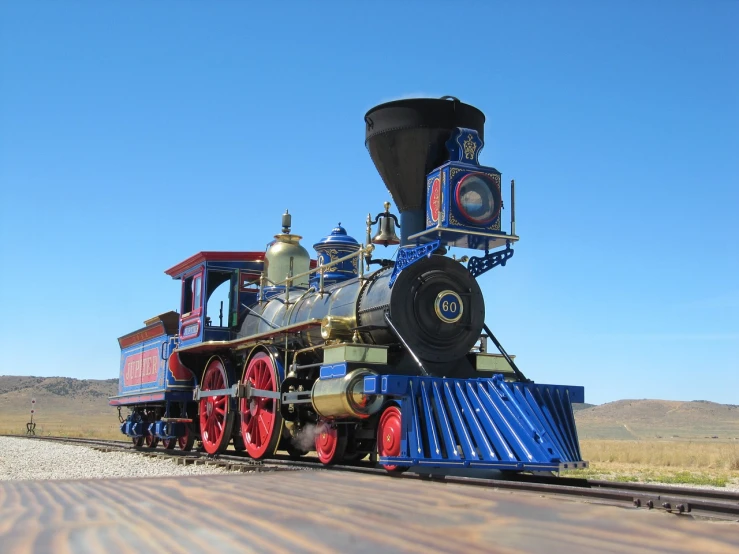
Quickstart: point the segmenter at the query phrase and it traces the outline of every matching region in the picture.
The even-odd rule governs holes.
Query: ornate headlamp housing
[[[507,234],[501,230],[501,213],[503,206],[501,187],[501,173],[494,168],[480,165],[477,159],[484,143],[476,130],[456,127],[446,144],[450,160],[428,174],[426,181],[426,230],[408,238],[421,238],[425,241],[438,239],[445,245],[488,250],[519,240],[513,233]]]

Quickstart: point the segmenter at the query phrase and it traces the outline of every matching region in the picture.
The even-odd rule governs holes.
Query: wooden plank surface
[[[739,552],[739,523],[711,523],[662,513],[612,507],[469,486],[327,471],[282,472],[170,478],[60,481],[0,481],[0,553],[196,552],[448,552],[700,552]]]

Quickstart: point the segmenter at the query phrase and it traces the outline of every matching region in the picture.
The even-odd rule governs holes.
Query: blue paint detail
[[[231,340],[235,338],[247,311],[243,306],[251,306],[257,302],[257,290],[242,290],[240,279],[242,275],[252,275],[255,280],[263,268],[263,261],[219,261],[199,262],[185,269],[173,278],[182,280],[184,286],[187,278],[197,274],[203,271],[203,281],[200,307],[202,311],[198,318],[182,318],[187,320],[184,326],[181,320],[179,337],[188,337],[180,340],[180,347],[189,346],[203,342],[219,340]],[[238,301],[229,306],[224,305],[223,322],[222,326],[218,306],[214,311],[215,313],[209,314],[207,308],[208,293],[214,290],[213,280],[215,275],[221,274],[232,272],[231,285],[231,290],[238,290]],[[265,292],[265,297],[271,297],[284,292],[284,287],[266,287]],[[199,326],[197,334],[190,336],[183,334],[184,328],[196,322]]]
[[[161,353],[164,345],[169,342],[170,336],[164,335],[122,349],[119,370],[119,395],[140,394],[147,394],[164,390],[163,384],[165,378],[167,361],[161,359]],[[149,375],[130,374],[126,380],[126,362],[140,357],[156,355],[157,362],[156,375],[154,379],[148,382],[142,382],[148,379]],[[164,347],[165,352],[168,347]]]
[[[330,234],[313,245],[317,253],[317,260],[319,264],[330,267],[330,271],[324,272],[324,285],[332,284],[349,279],[358,277],[358,257],[338,263],[332,264],[332,261],[346,256],[358,251],[360,246],[354,238],[347,235],[346,231],[339,223]],[[320,278],[316,275],[311,278],[310,285],[318,288]]]
[[[330,365],[325,365],[321,366],[320,371],[320,376],[319,378],[323,380],[328,379],[339,378],[345,376],[347,372],[347,364],[344,362],[336,364]]]
[[[460,311],[462,308],[462,302],[460,297],[456,293],[448,292],[439,298],[438,303],[438,307],[439,311],[443,317],[448,320],[454,320],[460,316]]]
[[[408,378],[404,376],[383,375],[381,379],[381,393],[390,396],[401,396],[405,395],[408,389]]]
[[[144,435],[145,431],[145,425],[143,421],[139,418],[134,418],[130,415],[129,418],[121,424],[120,429],[122,433],[128,436],[133,437],[140,437]]]
[[[436,240],[427,244],[416,246],[402,247],[398,250],[395,264],[389,282],[389,287],[391,288],[401,271],[424,257],[429,257],[441,244],[439,240]]]
[[[432,229],[436,232],[432,236],[440,240],[442,244],[472,249],[489,250],[491,240],[498,240],[507,236],[501,229],[502,202],[501,187],[501,174],[496,168],[479,165],[479,153],[485,144],[474,129],[457,128],[452,133],[446,145],[450,155],[449,161],[427,174],[426,193],[426,230]],[[491,219],[484,222],[476,223],[466,217],[464,210],[457,204],[457,189],[464,178],[477,173],[480,178],[489,183],[490,191],[501,200],[500,209]],[[440,186],[439,195],[432,194],[433,184],[438,178]],[[437,219],[431,216],[438,210]]]
[[[476,130],[467,128],[456,128],[452,133],[449,139],[446,143],[446,147],[449,153],[450,161],[460,162],[468,164],[479,165],[479,152],[484,148],[484,143]]]
[[[122,349],[119,370],[119,378],[118,397],[134,396],[164,393],[164,400],[176,400],[184,393],[187,400],[192,400],[192,391],[195,385],[195,376],[187,380],[177,380],[169,369],[169,358],[177,343],[177,337],[173,335],[163,335]],[[146,377],[141,378],[126,378],[126,361],[139,354],[143,356],[156,354],[157,364],[155,379],[145,383]],[[155,402],[161,404],[163,400]]]
[[[120,406],[131,405],[154,404],[159,406],[163,405],[167,402],[191,402],[193,397],[193,387],[188,387],[181,390],[168,391],[161,393],[162,399],[140,401],[141,396],[148,396],[155,393],[145,393],[141,395],[137,394],[115,396],[110,399]]]
[[[186,431],[185,423],[165,422],[160,420],[153,423],[150,423],[148,427],[148,432],[162,439],[170,439],[179,437],[185,435]]]
[[[364,381],[364,385],[363,392],[366,394],[379,394],[379,383],[376,376],[365,376]]]
[[[560,463],[582,462],[571,403],[584,401],[584,388],[580,387],[514,382],[508,383],[499,375],[484,379],[461,379],[387,375],[382,377],[382,393],[392,392],[401,409],[402,421],[401,454],[397,457],[381,457],[380,462],[404,466],[446,467],[451,466],[521,470],[556,470]],[[376,384],[365,381],[365,392],[376,392]]]

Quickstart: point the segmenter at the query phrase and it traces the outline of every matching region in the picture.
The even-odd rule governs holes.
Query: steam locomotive
[[[510,233],[502,230],[503,199],[500,172],[478,162],[484,143],[484,114],[453,97],[398,100],[377,106],[365,114],[366,146],[400,213],[400,221],[389,208],[366,220],[367,238],[361,245],[340,224],[314,245],[315,258],[301,245],[288,212],[282,216],[282,230],[263,252],[199,252],[165,272],[182,283],[181,311],[162,314],[145,322],[145,327],[119,338],[121,353],[119,392],[109,404],[131,411],[121,422],[121,431],[138,446],[191,449],[197,439],[208,454],[220,454],[230,445],[258,460],[284,450],[295,458],[314,451],[323,464],[349,463],[369,456],[391,472],[414,467],[492,468],[516,471],[552,471],[583,466],[571,403],[584,401],[583,387],[538,384],[526,378],[486,324],[484,298],[476,278],[493,267],[506,265],[519,238],[515,232],[514,181],[510,189]],[[376,245],[398,245],[394,260],[376,258]],[[477,251],[471,258],[446,255],[451,246]],[[209,302],[217,290],[227,290],[227,307]]]

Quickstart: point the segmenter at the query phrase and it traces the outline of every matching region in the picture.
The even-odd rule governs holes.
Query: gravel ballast
[[[0,437],[0,480],[88,479],[93,478],[134,478],[164,476],[207,475],[228,473],[224,468],[202,465],[178,465],[171,459],[160,459],[148,457],[133,453],[117,452],[101,452],[87,447],[56,443],[47,441]]]

